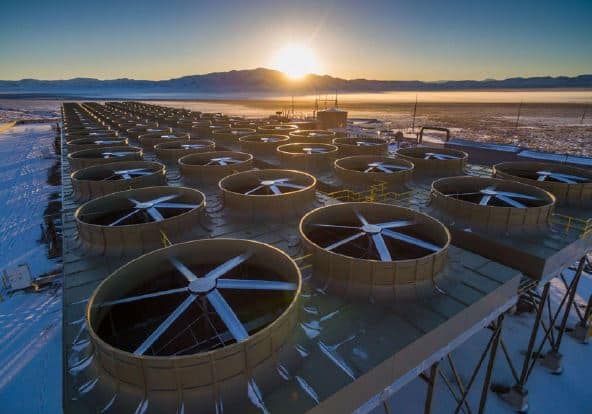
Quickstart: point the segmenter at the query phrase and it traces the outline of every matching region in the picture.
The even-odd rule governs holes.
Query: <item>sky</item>
[[[75,77],[152,79],[157,80],[211,72],[274,66],[279,52],[288,45],[300,45],[314,52],[315,72],[346,78],[425,81],[567,75],[592,74],[592,0],[457,0],[439,1],[417,0],[291,0],[236,0],[213,1],[186,0],[52,1],[2,0],[0,11],[0,79],[13,80],[25,78],[48,79],[66,79]]]

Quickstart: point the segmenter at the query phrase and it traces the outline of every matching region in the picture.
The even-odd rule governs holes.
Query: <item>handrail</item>
[[[418,137],[418,144],[422,144],[423,140],[423,134],[425,130],[430,130],[444,132],[446,133],[446,138],[445,142],[448,142],[450,139],[450,131],[448,128],[440,127],[427,126],[423,126],[420,130]]]

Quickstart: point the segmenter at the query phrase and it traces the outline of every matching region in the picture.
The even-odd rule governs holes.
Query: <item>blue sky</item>
[[[423,0],[263,1],[231,0],[202,2],[198,0],[138,1],[22,1],[3,0],[0,15],[0,79],[62,79],[74,77],[165,79],[191,74],[269,66],[276,51],[288,43],[305,44],[314,50],[323,73],[349,78],[438,80],[500,78],[516,76],[556,75],[574,75],[592,72],[592,0],[551,1],[541,0],[488,1],[466,0],[433,1]]]

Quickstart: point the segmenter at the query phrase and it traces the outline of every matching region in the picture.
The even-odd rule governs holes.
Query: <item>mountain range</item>
[[[65,80],[48,80],[26,79],[15,81],[0,81],[0,94],[72,94],[92,96],[112,96],[130,94],[159,94],[176,93],[197,95],[202,94],[298,94],[331,93],[336,91],[340,93],[432,90],[436,91],[482,89],[534,89],[557,88],[592,88],[592,75],[546,77],[519,77],[503,79],[440,81],[436,82],[356,79],[344,79],[327,75],[310,74],[300,79],[291,79],[277,70],[259,68],[246,70],[238,70],[186,76],[167,80],[136,80],[127,78],[108,80],[102,80],[91,78],[76,78]]]

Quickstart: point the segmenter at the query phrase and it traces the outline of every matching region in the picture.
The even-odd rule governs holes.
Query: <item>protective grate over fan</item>
[[[340,156],[344,157],[348,156],[363,155],[382,155],[386,156],[388,153],[388,141],[380,138],[364,138],[336,138],[333,140],[333,144],[338,146]]]
[[[336,156],[338,149],[335,145],[319,143],[292,143],[283,145],[277,147],[277,151],[282,167],[312,172],[321,172],[330,169],[332,162],[332,158]]]
[[[168,162],[173,162],[177,163],[181,157],[190,154],[215,151],[215,142],[208,140],[190,140],[188,141],[181,141],[161,143],[154,146],[155,152],[158,159]]]
[[[411,179],[414,167],[411,162],[401,159],[397,159],[376,155],[359,155],[339,159],[335,161],[334,166],[335,174],[345,186],[355,188],[363,188],[367,189],[369,186],[384,183],[386,189],[393,190],[400,192],[406,190],[405,184]]]
[[[94,165],[103,164],[120,161],[142,160],[142,150],[136,147],[122,146],[115,146],[113,147],[103,147],[94,149],[90,149],[73,152],[68,155],[68,159],[71,170],[75,171],[79,169]]]
[[[461,151],[444,148],[420,147],[407,147],[396,150],[396,157],[412,162],[415,168],[415,174],[433,176],[439,177],[460,175],[464,174],[468,158],[468,154]]]
[[[143,161],[125,161],[93,166],[82,169],[75,172],[71,175],[71,181],[75,199],[78,201],[87,201],[94,198],[108,194],[133,188],[137,188],[164,185],[166,184],[166,173],[165,166],[157,162]]]
[[[88,247],[101,253],[110,254],[147,251],[163,245],[163,232],[170,240],[178,240],[191,233],[199,223],[199,219],[205,207],[205,196],[199,191],[187,188],[159,186],[135,189],[113,193],[90,201],[78,208],[75,214],[80,240]]]
[[[512,231],[520,231],[546,224],[553,210],[555,202],[553,195],[539,188],[517,182],[490,178],[470,177],[450,177],[440,179],[433,182],[431,195],[433,208],[436,214],[446,217],[445,221],[453,221],[455,226],[462,226],[462,228],[473,228],[507,232]]]
[[[110,376],[146,391],[153,407],[160,407],[162,412],[170,412],[181,406],[194,412],[215,412],[213,405],[220,397],[217,393],[223,389],[225,402],[242,397],[255,369],[273,374],[283,346],[296,327],[301,283],[300,271],[292,259],[278,249],[263,243],[233,239],[207,239],[178,244],[146,254],[116,270],[97,287],[89,302],[86,322],[96,351],[96,369],[106,371]],[[165,389],[180,397],[189,390],[198,388],[199,392],[184,400],[170,399],[157,391]]]
[[[264,218],[292,216],[296,215],[301,216],[302,212],[314,202],[317,182],[312,175],[297,171],[287,170],[266,169],[249,171],[231,175],[221,180],[219,184],[224,202],[225,207],[242,214],[253,215]]]
[[[336,136],[335,132],[326,130],[305,130],[301,131],[289,132],[290,142],[295,143],[320,143],[331,144]]]
[[[251,169],[252,165],[253,156],[247,153],[227,151],[212,151],[214,152],[197,153],[184,156],[179,159],[179,166],[182,178],[192,182],[207,184],[212,184],[216,183],[221,179],[229,175],[234,173]]]
[[[592,206],[592,173],[586,170],[574,167],[552,163],[519,161],[521,162],[506,162],[495,165],[493,169],[493,175],[498,178],[514,180],[538,187],[550,192],[557,198],[557,205],[580,208]]]
[[[433,279],[444,269],[450,236],[446,228],[438,221],[428,216],[409,209],[378,203],[343,203],[320,208],[305,215],[301,221],[299,230],[302,240],[313,255],[313,265],[316,272],[326,278],[329,285],[341,292],[357,296],[389,297],[407,294],[409,285],[420,285],[431,290]]]
[[[255,155],[266,156],[273,156],[277,154],[276,150],[278,146],[289,142],[289,137],[285,135],[280,135],[264,134],[258,133],[260,134],[253,134],[241,137],[239,140],[242,151]]]

